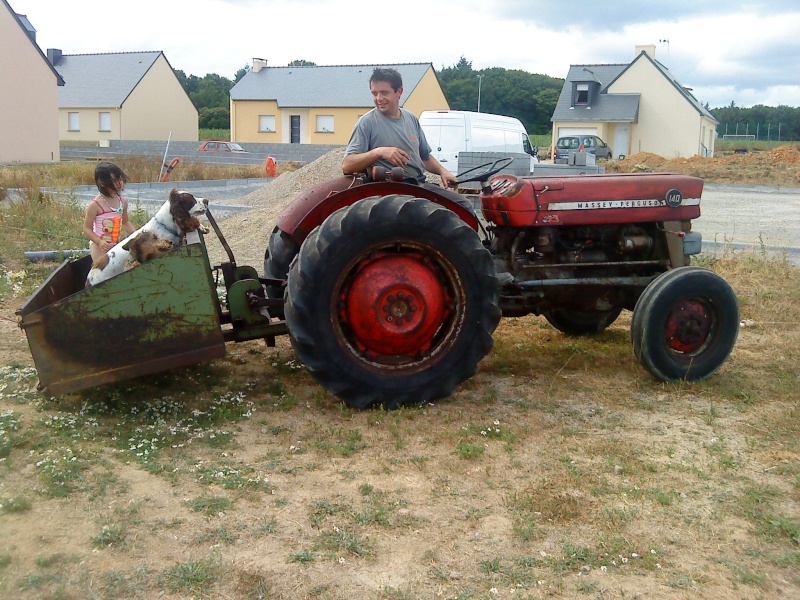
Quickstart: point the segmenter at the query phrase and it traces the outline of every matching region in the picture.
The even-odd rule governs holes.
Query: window
[[[68,131],[80,131],[80,127],[79,114],[78,112],[68,112]]]
[[[331,133],[334,132],[334,119],[333,115],[318,115],[316,119],[316,131],[319,132]]]
[[[111,131],[111,123],[110,112],[99,112],[99,131],[107,132]]]
[[[575,104],[588,104],[589,89],[589,85],[585,83],[577,83],[576,86]]]
[[[275,116],[273,115],[260,115],[259,118],[258,132],[276,132]]]

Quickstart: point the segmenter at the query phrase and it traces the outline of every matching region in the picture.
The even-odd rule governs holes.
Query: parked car
[[[557,159],[567,159],[570,151],[579,151],[583,145],[583,151],[595,155],[597,159],[604,159],[609,160],[612,156],[612,149],[600,138],[593,135],[572,135],[558,138],[556,145]]]
[[[198,147],[197,151],[210,152],[221,152],[244,153],[248,153],[239,144],[225,141],[205,141]]]

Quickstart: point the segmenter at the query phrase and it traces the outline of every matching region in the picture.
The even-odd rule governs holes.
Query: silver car
[[[609,160],[612,156],[612,149],[600,138],[593,135],[574,135],[557,138],[556,147],[557,159],[568,159],[570,151],[578,151],[582,150],[587,153],[594,154],[597,159],[604,159]]]

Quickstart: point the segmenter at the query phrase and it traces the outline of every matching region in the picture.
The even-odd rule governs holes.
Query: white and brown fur
[[[134,254],[139,247],[152,248],[159,245],[155,242],[168,242],[172,246],[179,244],[187,232],[199,229],[205,231],[197,217],[205,213],[206,200],[196,198],[188,192],[173,189],[170,193],[169,198],[146,224],[116,245],[106,254],[93,263],[87,277],[87,285],[96,285],[133,267],[135,262],[141,263]],[[133,244],[134,240],[143,233],[154,233],[155,239],[149,236],[143,239],[141,244]]]

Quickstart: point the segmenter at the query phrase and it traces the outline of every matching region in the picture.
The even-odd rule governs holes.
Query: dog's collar
[[[155,221],[157,223],[166,230],[172,234],[177,237],[180,237],[180,231],[176,229],[174,230],[156,218]]]

